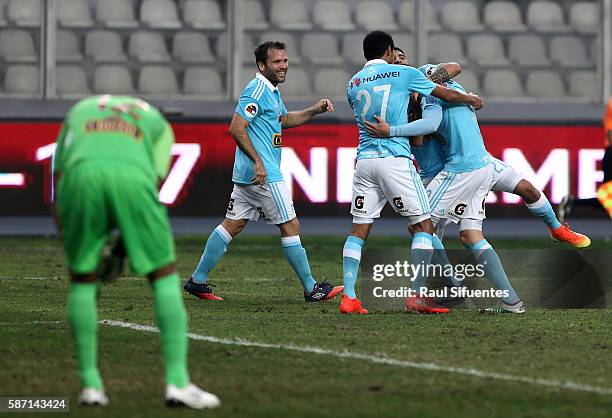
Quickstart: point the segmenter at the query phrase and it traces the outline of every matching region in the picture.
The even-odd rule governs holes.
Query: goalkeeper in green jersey
[[[165,361],[166,401],[169,405],[184,405],[195,408],[213,408],[221,404],[216,396],[202,390],[190,382],[187,367],[187,320],[179,285],[179,277],[175,270],[175,249],[166,209],[158,200],[158,182],[168,173],[171,147],[175,139],[171,127],[159,111],[143,101],[132,97],[107,95],[88,98],[77,103],[68,113],[58,138],[53,168],[57,188],[54,210],[64,247],[71,278],[68,300],[68,314],[74,337],[82,389],[79,400],[82,404],[103,405],[108,403],[97,365],[97,349],[96,270],[100,262],[102,250],[112,228],[118,228],[133,271],[149,278],[154,296],[155,319],[161,334],[162,350]]]

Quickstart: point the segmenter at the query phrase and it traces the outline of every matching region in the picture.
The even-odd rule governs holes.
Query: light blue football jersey
[[[443,118],[436,134],[440,136],[447,142],[444,170],[453,173],[460,173],[472,171],[479,169],[490,163],[490,156],[485,147],[483,139],[474,110],[470,106],[462,104],[450,104],[431,96],[423,99],[429,105],[437,105],[441,107],[443,112]],[[444,85],[451,89],[466,93],[465,89],[455,81],[451,80]],[[418,68],[423,74],[427,74],[436,66],[429,64]]]
[[[419,166],[419,174],[422,179],[434,178],[438,173],[444,169],[447,153],[446,147],[447,145],[445,140],[441,137],[435,134],[432,138],[419,147],[412,147],[412,152]]]
[[[382,117],[390,126],[407,124],[407,111],[410,92],[417,92],[428,96],[436,86],[415,68],[407,66],[390,64],[381,59],[376,59],[367,62],[362,70],[357,73],[352,77],[347,86],[347,99],[354,112],[355,118],[359,128],[359,145],[357,151],[357,159],[372,158],[382,158],[390,156],[399,156],[411,158],[411,152],[408,138],[402,137],[375,138],[370,137],[364,126],[364,120],[375,122],[374,115]]]
[[[247,132],[254,148],[263,161],[267,173],[266,182],[275,182],[282,181],[283,177],[280,168],[282,149],[282,138],[281,117],[287,115],[287,110],[281,99],[280,91],[275,87],[261,74],[257,73],[255,78],[249,82],[241,94],[239,101],[234,111],[248,121]],[[254,174],[253,161],[236,146],[232,182],[242,184],[252,184]]]

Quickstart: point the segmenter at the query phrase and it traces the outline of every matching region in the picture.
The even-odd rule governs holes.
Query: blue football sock
[[[305,291],[309,293],[312,291],[316,282],[311,273],[306,251],[301,244],[300,236],[291,236],[289,237],[282,237],[281,240],[284,254],[289,263],[297,275],[301,282]]]
[[[209,273],[219,261],[226,251],[227,246],[233,237],[220,224],[211,234],[207,241],[205,248],[198,265],[192,275],[193,281],[197,283],[206,283]]]
[[[530,210],[532,214],[542,220],[549,228],[554,229],[559,228],[561,225],[556,216],[549,201],[543,193],[541,193],[541,197],[535,202],[531,204],[526,204],[527,208]]]
[[[356,298],[355,285],[358,274],[362,249],[365,241],[355,236],[348,236],[343,249],[343,268],[344,294],[351,298]]]
[[[418,232],[413,235],[411,250],[411,260],[416,272],[414,279],[411,286],[411,289],[419,294],[421,288],[427,287],[426,286],[427,277],[426,272],[431,262],[433,253],[432,236],[431,234],[423,232]]]
[[[461,285],[459,281],[455,279],[455,278],[448,266],[452,266],[452,265],[445,251],[443,244],[436,233],[432,237],[432,245],[434,250],[432,255],[431,262],[433,264],[442,266],[443,278],[446,285],[457,286]],[[451,274],[446,275],[447,271]]]
[[[486,275],[496,288],[506,292],[507,296],[502,298],[503,301],[510,304],[513,304],[520,300],[518,296],[512,287],[504,270],[503,266],[499,257],[495,251],[487,241],[486,238],[474,244],[465,244],[466,248],[470,250],[479,264],[483,265],[484,271]]]

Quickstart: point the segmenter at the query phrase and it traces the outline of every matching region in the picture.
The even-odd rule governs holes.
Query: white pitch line
[[[360,360],[381,364],[410,368],[458,374],[473,377],[523,383],[537,386],[541,386],[607,395],[612,395],[612,388],[601,387],[582,384],[571,381],[563,381],[542,379],[482,371],[477,369],[439,365],[434,363],[424,363],[407,361],[403,360],[348,351],[336,351],[318,347],[300,346],[289,344],[277,344],[256,342],[244,339],[230,339],[189,333],[188,337],[193,340],[204,341],[218,344],[269,349],[275,349],[325,355],[333,357]],[[156,333],[160,331],[155,327],[120,321],[110,320],[101,320],[101,324],[141,331]]]

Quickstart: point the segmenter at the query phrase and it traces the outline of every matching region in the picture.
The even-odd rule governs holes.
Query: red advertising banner
[[[604,153],[603,131],[600,126],[519,125],[483,125],[482,130],[489,152],[521,172],[538,187],[546,191],[551,201],[556,204],[569,191],[580,197],[593,197],[597,186],[604,176],[599,165]],[[358,140],[357,128],[351,124],[311,124],[283,132],[283,173],[292,190],[298,213],[306,215],[345,215],[351,198],[351,186],[355,152]],[[193,123],[178,123],[173,125],[177,141],[173,149],[173,164],[169,175],[160,189],[160,200],[170,206],[172,214],[199,216],[222,216],[231,190],[231,176],[235,147],[225,124]],[[58,123],[25,122],[21,123],[0,123],[0,215],[46,214],[51,193],[49,172],[55,137],[60,128]],[[513,195],[491,195],[487,202],[497,205],[514,205],[522,202]]]

